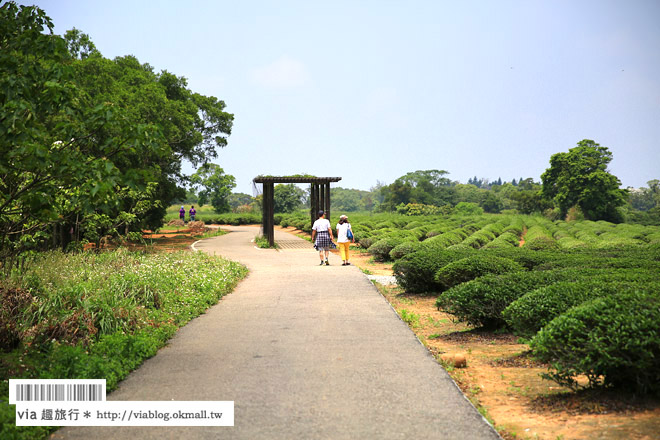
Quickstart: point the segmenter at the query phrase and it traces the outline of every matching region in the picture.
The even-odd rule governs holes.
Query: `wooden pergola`
[[[322,210],[326,212],[326,218],[330,219],[330,183],[340,181],[342,177],[273,177],[271,176],[265,177],[260,176],[253,179],[253,183],[259,183],[263,184],[263,202],[262,200],[263,210],[262,222],[264,235],[268,240],[270,245],[274,247],[274,183],[307,183],[311,184],[310,193],[310,218],[312,223],[316,220],[318,211]]]

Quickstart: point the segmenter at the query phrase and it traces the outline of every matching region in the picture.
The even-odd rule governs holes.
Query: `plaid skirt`
[[[317,231],[314,247],[317,251],[332,249],[336,249],[336,245],[332,241],[328,232],[329,231]]]

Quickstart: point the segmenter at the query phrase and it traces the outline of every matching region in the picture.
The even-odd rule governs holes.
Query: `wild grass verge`
[[[65,254],[54,252],[37,255],[26,271],[0,279],[1,306],[0,311],[0,376],[0,400],[8,402],[8,378],[106,378],[108,392],[116,387],[118,382],[166,343],[176,330],[203,312],[231,290],[248,272],[241,264],[200,253],[185,252],[148,254],[121,250],[97,253]],[[47,427],[15,427],[15,406],[0,404],[0,438],[34,439],[43,438],[55,428]]]

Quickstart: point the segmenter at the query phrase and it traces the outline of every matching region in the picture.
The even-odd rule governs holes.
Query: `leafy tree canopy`
[[[616,209],[626,203],[626,190],[620,189],[621,181],[606,169],[612,158],[612,154],[607,147],[603,147],[591,140],[586,139],[579,142],[577,146],[571,149],[566,153],[558,153],[551,156],[550,167],[541,176],[543,184],[542,194],[546,198],[553,201],[560,211],[561,218],[565,217],[569,209],[574,206],[578,206],[582,211],[587,219],[594,220],[621,221],[620,216]]]
[[[208,163],[200,167],[190,178],[191,183],[197,190],[199,204],[204,205],[208,203],[212,205],[217,214],[230,211],[229,198],[231,194],[231,190],[236,186],[234,177],[230,175],[225,174],[223,169],[216,164]]]
[[[274,208],[274,212],[279,213],[287,213],[295,211],[302,206],[304,197],[306,192],[294,184],[278,184],[274,186],[273,198]]]
[[[383,200],[381,207],[382,210],[394,211],[401,204],[406,205],[410,203],[419,204],[441,206],[454,203],[455,197],[455,191],[450,180],[445,177],[449,172],[442,170],[420,170],[408,173],[395,180],[391,185],[384,187],[380,190]]]
[[[240,206],[249,205],[254,202],[254,197],[248,194],[244,193],[231,193],[228,199],[228,202],[232,211],[234,211]]]
[[[71,57],[63,38],[52,34],[53,24],[43,11],[36,7],[18,6],[13,2],[6,2],[0,9],[0,119],[0,245],[3,258],[17,255],[44,242],[52,232],[52,227],[76,220],[94,211],[108,213],[125,202],[137,206],[141,198],[135,192],[145,191],[159,170],[125,159],[139,152],[145,156],[158,155],[159,132],[153,126],[131,121],[120,107],[103,101],[85,102],[83,90],[76,81]],[[122,192],[115,190],[118,186],[128,189]]]

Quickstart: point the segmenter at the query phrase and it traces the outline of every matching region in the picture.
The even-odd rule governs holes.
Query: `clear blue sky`
[[[301,173],[343,177],[340,187],[368,189],[379,181],[387,183],[408,172],[423,169],[447,169],[450,178],[464,183],[472,176],[508,180],[527,176],[539,180],[552,154],[566,151],[582,139],[592,139],[614,152],[610,170],[625,186],[639,187],[660,176],[660,0],[334,1],[244,1],[40,0],[35,2],[53,19],[58,34],[75,27],[89,35],[105,58],[133,54],[142,62],[187,78],[191,90],[223,99],[236,118],[233,132],[216,162],[237,179],[237,192],[252,193],[251,179],[259,174],[282,175]]]

